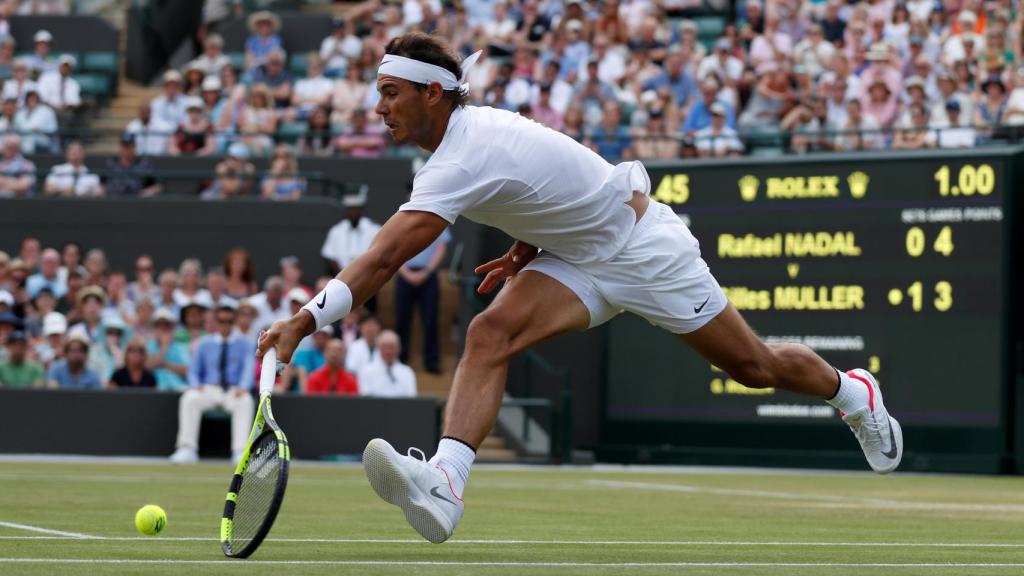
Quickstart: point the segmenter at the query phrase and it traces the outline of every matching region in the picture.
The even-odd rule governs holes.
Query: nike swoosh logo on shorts
[[[436,486],[430,489],[430,494],[433,496],[454,505],[458,505],[455,502],[448,498],[447,498],[438,492],[438,487]]]
[[[316,304],[318,308],[322,310],[324,308],[326,300],[326,293],[324,293],[322,298],[321,301]]]
[[[699,314],[710,300],[710,294],[706,300],[699,306],[695,306],[694,309],[694,313]]]
[[[890,441],[891,447],[889,451],[885,451],[881,452],[883,456],[893,460],[897,458],[898,454],[898,449],[890,418]]]

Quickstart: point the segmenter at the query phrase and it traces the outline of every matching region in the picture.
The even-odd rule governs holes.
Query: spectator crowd
[[[481,49],[483,55],[469,73],[470,102],[514,111],[570,135],[612,161],[635,158],[727,157],[755,153],[970,147],[979,144],[1019,141],[1024,130],[1024,16],[1014,0],[527,0],[517,1],[365,0],[340,7],[317,51],[288,53],[281,16],[265,10],[245,15],[242,3],[209,0],[204,8],[198,55],[180,70],[170,69],[159,79],[160,95],[140,107],[121,135],[119,156],[90,169],[82,147],[72,139],[83,109],[74,56],[59,52],[59,40],[46,30],[35,31],[31,46],[16,46],[7,19],[27,9],[58,12],[63,2],[0,2],[0,196],[152,196],[162,191],[147,158],[154,155],[218,156],[214,172],[196,191],[205,199],[222,199],[253,195],[276,200],[301,199],[310,187],[300,170],[301,157],[343,155],[364,158],[420,152],[395,146],[373,109],[377,102],[375,71],[389,39],[407,30],[421,30],[445,37],[462,57]],[[234,17],[245,17],[250,33],[244,44],[227,51],[217,26]],[[66,162],[40,174],[30,157],[41,152],[65,154]],[[256,158],[269,158],[267,170],[255,169]]]
[[[279,269],[258,284],[251,260],[246,250],[233,249],[215,266],[206,267],[194,257],[159,269],[151,256],[139,255],[131,272],[109,268],[104,250],[96,248],[85,251],[74,241],[58,247],[43,247],[36,238],[25,238],[14,256],[0,253],[0,388],[99,389],[144,388],[184,392],[182,403],[205,411],[229,394],[233,398],[249,397],[258,372],[255,349],[258,333],[275,321],[293,316],[330,278],[321,276],[314,287],[304,285],[301,263],[295,256],[281,259]],[[278,392],[399,397],[416,396],[415,374],[401,360],[401,339],[364,308],[359,308],[333,326],[326,327],[303,340],[277,384]],[[183,419],[183,431],[193,425]],[[247,433],[252,415],[243,425]]]
[[[243,142],[252,154],[277,154],[272,135],[287,130],[298,134],[297,154],[380,156],[390,145],[373,110],[378,96],[374,86],[376,68],[389,38],[415,28],[443,36],[464,56],[481,49],[484,55],[470,72],[471,102],[515,111],[576,138],[610,159],[740,155],[750,143],[783,141],[794,151],[971,146],[980,141],[1018,140],[1024,121],[1023,17],[1011,0],[752,0],[704,3],[692,0],[525,0],[521,2],[413,0],[393,3],[369,0],[353,5],[337,19],[316,53],[288,55],[281,34],[282,19],[268,11],[251,13],[243,66],[235,70],[214,27],[206,25],[202,53],[181,72],[171,71],[163,77],[163,93],[152,103],[147,124],[170,136],[153,147],[171,154],[224,152],[232,142]],[[290,185],[286,183],[270,196],[288,197]]]

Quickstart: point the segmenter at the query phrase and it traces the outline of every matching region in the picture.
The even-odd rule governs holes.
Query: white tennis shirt
[[[473,221],[500,229],[513,237],[548,251],[570,263],[581,264],[606,260],[619,251],[635,224],[635,212],[624,203],[631,199],[633,190],[650,193],[650,181],[640,162],[627,162],[614,167],[595,153],[567,136],[514,113],[487,107],[468,107],[453,110],[440,146],[415,176],[411,199],[399,209],[432,212],[453,224],[460,214]]]

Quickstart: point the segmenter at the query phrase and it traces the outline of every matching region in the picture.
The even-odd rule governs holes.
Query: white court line
[[[721,488],[674,484],[589,479],[584,482],[592,486],[691,493],[803,501],[821,501],[830,503],[834,506],[850,505],[900,509],[962,511],[994,512],[1003,513],[1024,513],[1024,505],[951,503],[884,499],[832,495]]]
[[[249,560],[131,559],[84,559],[40,558],[0,558],[0,563],[47,564],[130,564],[134,565],[153,564],[208,565],[232,565],[242,567],[257,565],[313,565],[336,566],[409,566],[432,567],[513,567],[620,568],[757,567],[887,568],[1024,568],[1024,563],[903,563],[771,562],[632,562],[607,563],[587,562],[542,562],[458,561],[397,561],[375,560]]]
[[[53,535],[48,538],[59,539],[72,538],[75,539],[96,539],[97,537],[80,533],[63,531],[16,523],[0,521],[0,527],[4,527]]]
[[[491,539],[457,539],[446,541],[446,546],[465,545],[568,545],[690,547],[698,546],[729,547],[844,547],[937,548],[1002,548],[1013,549],[1024,548],[1024,543],[971,543],[949,542],[837,542],[815,541],[806,542],[792,541],[728,541],[680,540],[676,541],[578,540]],[[426,540],[418,539],[327,538],[266,538],[264,542],[293,543],[381,544],[408,544],[427,545]],[[218,538],[194,536],[160,537],[132,536],[94,536],[87,539],[91,541],[144,541],[149,543],[172,542],[218,542]],[[71,538],[54,536],[0,536],[0,540],[66,540]]]

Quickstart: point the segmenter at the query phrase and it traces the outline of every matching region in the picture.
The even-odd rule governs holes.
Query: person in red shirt
[[[307,383],[306,394],[323,394],[358,395],[359,391],[356,378],[344,369],[345,354],[346,350],[343,342],[339,339],[332,339],[326,346],[324,351],[325,363],[322,367],[312,372],[308,378]]]

